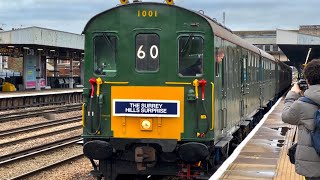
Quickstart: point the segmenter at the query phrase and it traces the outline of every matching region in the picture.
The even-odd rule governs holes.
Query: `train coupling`
[[[136,147],[135,150],[135,161],[137,165],[137,170],[139,171],[143,171],[147,169],[147,167],[154,167],[156,163],[156,150],[152,147],[145,146],[141,147]]]

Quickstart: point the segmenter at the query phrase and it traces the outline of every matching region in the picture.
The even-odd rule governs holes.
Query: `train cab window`
[[[203,72],[203,45],[204,41],[202,37],[198,36],[193,36],[193,34],[188,35],[190,36],[184,36],[180,37],[178,41],[179,49],[179,75],[184,76],[188,76],[197,77],[202,76]]]
[[[99,34],[94,37],[94,70],[95,74],[99,75],[108,76],[115,76],[117,71],[116,66],[116,48],[117,38],[114,36],[108,35],[105,33],[101,34]]]
[[[136,71],[141,72],[155,72],[159,71],[159,61],[160,51],[159,47],[160,43],[160,37],[156,34],[138,34],[136,37],[136,48],[135,52],[136,56]]]

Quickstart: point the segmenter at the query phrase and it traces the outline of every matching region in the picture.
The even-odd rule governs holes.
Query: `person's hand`
[[[298,83],[295,83],[291,89],[291,91],[293,91],[299,94],[301,93],[301,91],[299,87]]]

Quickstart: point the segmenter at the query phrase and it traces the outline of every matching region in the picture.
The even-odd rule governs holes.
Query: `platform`
[[[281,117],[282,110],[284,106],[284,99],[278,101],[276,105],[269,111],[257,126],[258,129],[254,129],[252,133],[248,138],[253,137],[242,144],[238,145],[244,147],[238,147],[230,157],[209,180],[220,179],[256,179],[297,180],[303,180],[303,177],[295,173],[294,165],[291,164],[287,155],[287,149],[291,146],[294,139],[294,134],[297,132],[296,127],[282,122]]]
[[[4,92],[0,92],[0,110],[8,110],[20,108],[32,107],[36,107],[40,106],[66,104],[78,103],[82,103],[84,101],[82,100],[83,96],[82,94],[83,90],[82,87],[81,89],[55,89],[36,91],[35,90],[31,91],[26,91]]]
[[[81,88],[76,88],[74,89],[58,89],[42,90],[38,91],[32,90],[23,91],[7,92],[0,92],[0,99],[7,98],[24,97],[35,96],[48,95],[61,94],[74,93],[78,93],[83,92],[83,89]]]

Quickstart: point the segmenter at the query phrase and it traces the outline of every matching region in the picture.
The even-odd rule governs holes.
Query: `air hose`
[[[198,79],[196,79],[193,81],[193,85],[195,89],[196,105],[195,103],[196,109],[195,117],[196,121],[196,125],[195,129],[196,133],[198,132],[199,128],[199,112],[198,99],[199,95],[198,97],[198,91],[199,83]]]
[[[90,130],[89,134],[91,134],[93,131],[93,116],[94,114],[92,110],[92,102],[94,95],[94,86],[96,83],[96,79],[94,78],[90,78],[89,82],[91,85],[91,91],[89,103],[89,107],[90,119]]]
[[[202,101],[202,105],[204,112],[204,116],[205,114],[207,122],[206,125],[206,130],[204,132],[197,132],[197,135],[198,133],[200,137],[204,137],[204,134],[205,136],[208,132],[210,127],[210,121],[207,115],[208,114],[207,111],[206,107],[205,102],[204,100],[200,100]],[[196,102],[196,117],[197,115],[196,122],[196,130],[198,131],[199,129],[199,116],[200,118],[199,113],[200,115],[199,111],[200,113],[198,106],[198,99]]]
[[[206,134],[207,134],[209,130],[210,124],[209,118],[207,118],[206,117],[207,121],[207,127],[205,132],[203,133]],[[208,114],[207,111],[206,107],[205,102],[206,101],[202,100],[203,110],[204,108],[205,114],[207,117],[208,117],[207,114]]]
[[[201,136],[199,137],[205,137],[205,136],[208,132],[210,127],[210,123],[209,119],[207,115],[208,114],[207,111],[205,104],[205,86],[207,82],[205,82],[207,81],[203,79],[199,81],[199,85],[201,86],[202,99],[201,99],[204,112],[205,112],[205,116],[207,121],[207,126],[205,132],[201,133],[202,132],[199,132],[199,136],[197,137]],[[196,108],[197,114],[197,123],[196,127],[199,127],[199,112],[198,108]],[[196,102],[197,104],[199,103],[197,102]]]
[[[199,110],[199,105],[198,100],[197,98],[195,104],[196,102],[196,131],[200,130],[199,129],[199,113],[200,115]]]
[[[90,123],[90,129],[89,133],[86,129],[86,132],[90,135],[95,135],[99,133],[101,126],[101,113],[103,101],[102,103],[103,96],[102,93],[100,96],[100,85],[102,84],[101,82],[101,78],[95,79],[96,78],[91,78],[89,81],[91,85],[91,90],[89,103],[89,107]],[[93,117],[94,113],[92,109],[92,101],[94,97],[94,84],[97,84],[97,103],[96,107],[100,107],[98,108],[97,109],[97,118],[99,121],[98,127],[95,131],[93,128]]]

